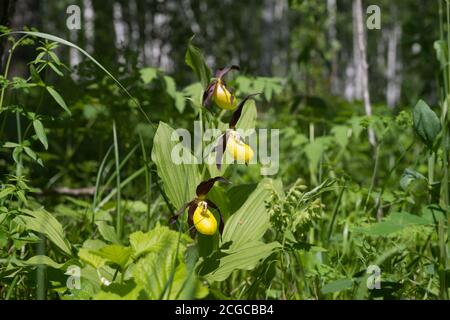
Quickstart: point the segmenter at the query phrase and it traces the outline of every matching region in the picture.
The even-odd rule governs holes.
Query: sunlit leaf
[[[176,209],[180,208],[186,203],[195,197],[195,192],[197,185],[201,182],[201,177],[196,164],[185,164],[181,162],[194,163],[194,158],[190,151],[183,146],[177,141],[171,141],[174,130],[164,122],[160,122],[154,140],[151,158],[156,165],[158,174],[163,182],[164,190],[172,203]],[[172,157],[172,152],[177,152],[174,148],[177,144],[179,147],[181,163],[177,164]]]
[[[262,260],[267,257],[276,249],[282,247],[278,242],[266,243],[268,244],[258,241],[250,241],[244,244],[243,244],[236,248],[228,250],[225,252],[220,251],[212,254],[211,256],[206,258],[199,266],[199,273],[209,281],[222,281],[228,278],[233,271],[238,270],[252,270]]]
[[[63,229],[60,223],[49,213],[43,209],[36,210],[22,209],[23,215],[19,216],[24,225],[27,229],[42,233],[51,241],[61,249],[65,254],[71,255],[70,245],[66,239],[64,235]]]

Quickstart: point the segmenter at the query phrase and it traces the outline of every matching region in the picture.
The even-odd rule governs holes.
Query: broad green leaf
[[[344,290],[349,289],[353,287],[353,280],[349,279],[341,279],[329,283],[324,286],[321,290],[323,294],[338,292]]]
[[[52,215],[43,209],[34,210],[22,209],[23,215],[20,216],[20,218],[27,229],[42,233],[51,241],[56,245],[64,252],[69,255],[71,255],[70,245],[65,238],[62,226]]]
[[[139,71],[140,75],[141,78],[144,83],[147,84],[151,82],[158,77],[158,70],[157,68],[147,67],[145,68],[144,68]]]
[[[205,88],[208,86],[211,76],[211,72],[206,64],[202,53],[199,48],[195,47],[192,43],[193,37],[189,41],[185,57],[185,61],[188,66],[192,69],[202,84],[203,88]]]
[[[104,221],[97,221],[96,224],[100,233],[104,239],[115,244],[120,244],[120,241],[114,228],[106,222]]]
[[[245,103],[245,104],[243,108],[241,116],[239,120],[236,125],[236,128],[239,129],[245,130],[254,129],[256,126],[256,122],[257,114],[256,105],[254,101],[255,100],[250,100]]]
[[[48,149],[48,143],[47,138],[45,132],[45,130],[41,121],[37,119],[33,120],[33,125],[36,135],[40,141],[43,145],[46,150]]]
[[[121,284],[119,283],[113,283],[109,286],[105,288],[94,296],[93,300],[138,300],[142,294],[143,288],[136,285],[132,279]]]
[[[228,198],[233,200],[229,201],[230,205],[230,211],[232,212],[236,212],[245,202],[248,198],[251,193],[256,189],[258,185],[256,184],[242,184],[234,186],[233,184],[228,190],[227,193]]]
[[[432,109],[423,100],[419,100],[415,106],[413,110],[413,116],[414,128],[416,132],[425,144],[430,148],[431,148],[435,139],[439,133],[441,129],[441,125],[440,121],[438,117]]]
[[[431,223],[425,218],[405,212],[392,212],[386,219],[387,221],[401,225],[407,227],[405,226],[416,225],[427,225]]]
[[[36,255],[25,261],[23,261],[23,264],[26,265],[36,266],[37,265],[44,265],[49,266],[56,269],[60,269],[64,267],[68,263],[58,263],[53,260],[47,256],[43,255]]]
[[[150,231],[147,235],[136,233],[130,242],[134,243],[134,247],[139,249],[140,253],[146,247],[153,247],[151,241],[158,241],[153,244],[159,246],[149,252],[134,265],[132,273],[137,285],[144,288],[149,299],[185,299],[200,298],[205,296],[207,292],[195,277],[193,270],[188,270],[183,258],[186,250],[186,246],[183,240],[178,244],[179,236],[177,232],[170,230],[166,227],[157,227],[157,229]],[[193,278],[195,282],[194,290],[187,290],[188,286],[183,285]],[[136,245],[137,240],[142,241],[142,247],[140,244]],[[174,272],[172,280],[170,282],[172,272]]]
[[[60,106],[70,115],[71,115],[71,112],[67,106],[64,100],[61,96],[56,90],[51,87],[46,87],[46,88],[49,93]]]
[[[370,225],[366,227],[360,227],[354,228],[355,232],[363,233],[372,236],[389,236],[396,233],[404,230],[410,227],[417,226],[424,226],[432,224],[428,219],[423,217],[417,216],[404,212],[394,212],[385,218],[380,222]]]
[[[214,253],[199,264],[198,270],[199,274],[205,277],[209,281],[222,281],[228,278],[233,271],[238,270],[253,270],[259,262],[267,257],[275,250],[282,246],[277,242],[267,243],[268,244],[258,241],[249,241],[232,250],[222,251]]]
[[[141,231],[135,232],[130,235],[130,244],[133,251],[133,257],[137,258],[138,257],[149,252],[158,252],[162,250],[166,247],[175,244],[178,239],[174,239],[172,232],[166,232],[169,230],[165,227],[158,226],[146,233],[144,233]],[[183,237],[184,241],[186,239]]]
[[[111,244],[113,245],[108,245],[99,249],[100,250],[94,250],[90,252],[101,257],[114,264],[118,265],[123,270],[129,261],[131,254],[131,248],[115,244]]]
[[[234,213],[228,221],[226,221],[223,235],[222,244],[231,241],[231,248],[237,248],[249,242],[261,239],[268,228],[270,224],[270,219],[268,211],[266,209],[265,201],[271,194],[273,187],[271,179],[264,179],[259,184],[257,188],[253,191],[245,202],[238,211]]]
[[[185,164],[182,162],[194,163],[194,158],[190,151],[183,146],[178,140],[170,141],[173,133],[175,138],[178,136],[170,126],[161,121],[154,138],[152,153],[152,160],[156,165],[158,174],[163,182],[164,190],[168,197],[177,210],[196,196],[195,191],[197,186],[201,181],[201,177],[196,164]],[[180,155],[182,161],[178,164],[173,161],[172,156],[172,152],[175,156]],[[173,149],[176,145],[178,149]]]
[[[96,269],[98,269],[105,265],[107,261],[108,260],[96,254],[92,253],[90,249],[85,248],[81,248],[78,252],[78,257],[83,261],[89,264],[95,268]]]

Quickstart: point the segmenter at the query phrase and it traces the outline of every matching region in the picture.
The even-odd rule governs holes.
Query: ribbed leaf
[[[207,294],[207,290],[200,283],[195,277],[194,273],[188,271],[183,259],[186,248],[185,242],[181,241],[178,246],[178,255],[177,252],[177,245],[179,238],[179,233],[170,230],[166,227],[158,227],[145,235],[136,233],[131,240],[133,248],[140,248],[139,251],[154,247],[146,256],[140,259],[133,268],[133,275],[137,285],[145,289],[147,296],[151,299],[156,299],[160,298],[165,299],[188,299],[193,297],[200,298]],[[193,290],[187,290],[186,284],[189,278],[196,280],[195,281]],[[136,241],[142,241],[142,244],[136,243]],[[174,271],[173,277],[171,282],[171,275]]]
[[[223,243],[231,241],[231,248],[236,248],[252,241],[261,239],[268,228],[270,224],[269,220],[270,218],[265,205],[265,200],[270,196],[272,188],[272,180],[268,179],[264,179],[252,193],[238,211],[232,215],[230,219],[226,221],[223,236]]]
[[[177,164],[172,161],[171,154],[174,147],[179,143],[176,141],[171,141],[171,137],[174,130],[164,122],[160,122],[154,138],[154,142],[152,152],[152,161],[156,164],[159,177],[162,179],[165,192],[173,205],[178,209],[195,197],[195,191],[197,186],[201,181],[201,176],[198,170],[197,165],[193,164]],[[183,147],[181,147],[180,151],[185,159],[191,163],[193,163],[193,156],[190,151]]]
[[[258,241],[250,241],[231,251],[226,251],[225,255],[221,252],[214,254],[201,263],[199,267],[199,274],[204,276],[209,281],[222,281],[228,278],[231,273],[236,270],[252,270],[263,259],[270,255],[275,250],[282,246],[277,242],[268,243],[268,244]]]
[[[100,233],[104,239],[115,244],[120,244],[120,241],[114,228],[105,221],[97,221],[96,224]]]
[[[70,262],[62,263],[58,263],[53,260],[47,256],[43,255],[36,255],[27,260],[22,262],[25,265],[34,266],[41,265],[45,265],[56,269],[60,269],[67,265]]]
[[[246,130],[250,129],[254,129],[256,125],[257,112],[255,102],[254,100],[246,100],[244,108],[243,106],[242,112],[237,122],[236,127],[238,129]]]
[[[42,233],[51,241],[67,254],[70,255],[71,253],[70,245],[65,238],[62,226],[52,215],[43,209],[33,211],[26,209],[22,209],[22,212],[26,215],[21,215],[20,218],[24,225],[27,229]]]
[[[118,265],[123,270],[127,264],[131,255],[131,248],[115,244],[114,244],[103,247],[98,250],[92,251],[90,252],[101,257],[114,264]]]

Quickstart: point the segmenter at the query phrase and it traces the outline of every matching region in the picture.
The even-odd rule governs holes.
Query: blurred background
[[[215,68],[231,64],[240,64],[245,72],[263,76],[275,76],[286,77],[299,84],[299,90],[306,95],[332,94],[351,101],[362,99],[361,74],[355,66],[359,63],[354,22],[355,9],[353,0],[251,0],[246,2],[229,0],[220,1],[206,0],[123,0],[119,1],[89,0],[54,1],[36,0],[3,0],[0,24],[8,25],[15,30],[31,27],[65,38],[84,48],[106,66],[117,70],[119,65],[129,71],[136,67],[154,66],[174,75],[177,82],[182,86],[192,80],[192,75],[184,62],[186,44],[189,38],[195,34],[195,43],[204,50],[210,67]],[[391,1],[379,0],[375,3],[364,1],[364,8],[374,3],[381,8],[381,30],[366,30],[370,83],[372,100],[393,107],[416,100],[419,95],[436,101],[436,73],[433,44],[439,35],[437,1]],[[67,7],[73,3],[81,8],[81,30],[70,30],[66,27]],[[73,67],[82,60],[78,52],[61,49],[62,59]],[[28,52],[23,52],[23,61],[17,58],[14,65],[14,73],[24,73]]]
[[[227,74],[228,83],[236,89],[239,97],[252,92],[264,92],[258,99],[258,126],[264,128],[281,128],[281,167],[279,175],[290,181],[299,176],[314,184],[321,180],[315,168],[323,152],[334,147],[325,137],[341,135],[345,140],[346,129],[351,128],[356,136],[360,134],[359,121],[366,115],[363,98],[364,59],[358,46],[357,0],[270,0],[258,1],[166,0],[118,0],[114,1],[88,0],[55,1],[37,0],[3,0],[1,4],[0,24],[14,30],[32,29],[61,37],[86,50],[117,78],[141,104],[144,111],[155,125],[161,119],[174,127],[193,128],[192,122],[198,118],[202,88],[195,75],[184,60],[189,39],[203,52],[208,65],[212,70],[233,64],[241,65],[241,71]],[[39,75],[61,94],[72,114],[68,116],[50,96],[38,89],[24,88],[27,94],[19,93],[8,95],[10,105],[25,105],[31,111],[40,113],[51,142],[48,149],[38,153],[47,165],[43,168],[32,162],[25,170],[42,189],[51,189],[57,186],[94,186],[98,168],[112,142],[112,122],[116,123],[119,135],[119,145],[124,155],[131,151],[142,135],[150,151],[154,130],[136,106],[102,70],[74,48],[59,45],[52,49],[59,58],[58,72],[48,68]],[[435,107],[439,99],[439,66],[434,44],[440,38],[438,2],[378,0],[374,3],[363,0],[361,9],[368,68],[368,86],[373,114],[380,116],[397,116],[404,110],[410,111],[420,97]],[[34,39],[35,44],[20,46],[14,51],[9,78],[26,79],[30,74],[30,66],[40,51],[39,46],[49,46],[41,39]],[[1,121],[3,138],[7,141],[17,141],[16,116],[4,114]],[[367,8],[374,4],[380,9],[380,29],[366,29]],[[80,7],[80,29],[69,30],[67,22],[74,12],[67,13],[70,4]],[[347,172],[357,181],[370,180],[355,173],[372,169],[361,161]],[[4,69],[10,45],[4,37],[0,42],[1,74]],[[14,167],[14,162],[3,148],[0,170],[6,173]],[[373,162],[372,152],[367,147],[366,134],[361,134],[363,146],[360,151]],[[129,174],[140,167],[140,158],[130,157]],[[258,176],[243,174],[242,180],[252,181]],[[39,141],[30,140],[33,145],[39,148]]]

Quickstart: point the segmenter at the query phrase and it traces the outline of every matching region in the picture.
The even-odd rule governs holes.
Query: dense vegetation
[[[167,18],[162,26],[156,23],[152,38],[168,45],[170,54],[141,58],[147,40],[141,34],[133,39],[131,25],[127,32],[128,46],[118,48],[108,37],[114,26],[108,17],[116,6],[125,8],[128,1],[115,1],[115,5],[96,8],[95,40],[58,33],[58,25],[30,25],[12,29],[8,22],[1,26],[0,131],[0,299],[448,299],[450,294],[448,155],[448,95],[450,91],[450,4],[445,1],[422,5],[407,1],[394,5],[387,1],[378,1],[383,13],[382,28],[402,28],[402,37],[385,42],[398,48],[397,64],[405,68],[382,70],[384,51],[379,52],[380,31],[366,31],[365,43],[358,42],[358,23],[352,22],[361,0],[343,2],[327,1],[251,1],[246,5],[226,1],[214,8],[211,1],[179,1],[192,7],[188,10],[155,1],[130,1],[138,7],[134,14],[151,10]],[[261,175],[262,163],[216,165],[219,146],[198,154],[193,140],[179,149],[185,159],[212,159],[212,163],[174,163],[172,151],[179,145],[173,131],[183,129],[193,134],[211,129],[279,129],[279,151],[278,170],[272,175]],[[264,16],[269,5],[281,8],[282,16],[245,29],[239,19],[247,21],[253,11]],[[352,56],[350,66],[368,63],[370,67],[348,83],[344,66],[353,49],[362,56]],[[206,203],[212,225],[199,227],[197,209]],[[232,100],[221,103],[214,92],[226,81]],[[64,1],[46,7],[47,18],[67,7]],[[370,287],[374,270],[380,270],[379,288]],[[368,75],[367,92],[357,84]],[[220,68],[234,66],[231,71],[221,74]],[[179,9],[186,13],[189,19],[179,18]],[[80,59],[75,65],[71,59],[74,52]],[[227,22],[236,25],[226,33]]]

